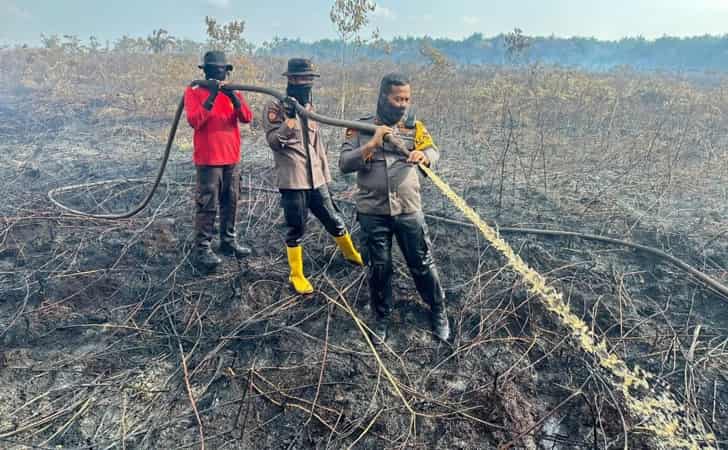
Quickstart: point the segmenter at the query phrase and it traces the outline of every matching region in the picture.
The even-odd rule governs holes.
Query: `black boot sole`
[[[437,327],[432,325],[431,329],[432,333],[437,339],[438,340],[442,342],[447,343],[448,341],[452,336],[452,330],[448,329],[447,338],[443,339],[443,337],[441,337],[441,333],[437,333]]]
[[[222,265],[223,261],[219,257],[215,260],[205,260],[201,255],[197,255],[193,254],[191,260],[196,269],[209,272],[213,271],[217,268]]]
[[[198,262],[194,262],[193,265],[196,271],[200,272],[202,274],[206,275],[216,273],[223,264],[205,264]]]
[[[241,259],[250,256],[253,252],[250,250],[241,253],[234,250],[234,249],[227,247],[222,247],[221,245],[220,249],[220,253],[226,256],[232,257],[233,256],[239,259]]]
[[[375,345],[383,343],[387,341],[389,333],[388,327],[383,329],[379,328],[378,330],[376,326],[372,326],[369,333],[370,337]]]

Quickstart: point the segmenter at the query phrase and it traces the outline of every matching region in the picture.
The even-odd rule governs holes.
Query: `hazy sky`
[[[489,37],[519,27],[528,35],[592,36],[602,39],[617,39],[621,37],[641,35],[650,39],[664,35],[685,36],[728,33],[728,0],[620,0],[600,1],[578,0],[514,0],[508,1],[466,0],[425,1],[421,0],[381,0],[371,19],[385,38],[402,35],[462,38],[478,31]],[[337,36],[327,14],[334,0],[282,0],[265,2],[261,0],[0,0],[0,43],[37,42],[41,33],[74,34],[84,39],[93,34],[102,40],[114,40],[122,35],[145,36],[153,29],[164,28],[174,35],[199,40],[204,38],[204,17],[209,14],[222,22],[238,18],[246,21],[245,37],[258,44],[275,36],[298,37],[308,41]]]

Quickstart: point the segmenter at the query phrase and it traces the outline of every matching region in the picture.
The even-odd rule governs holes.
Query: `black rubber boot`
[[[222,263],[222,260],[214,253],[210,247],[205,246],[201,246],[196,249],[196,253],[194,259],[196,264],[203,267],[205,269],[212,269],[216,267]]]
[[[445,309],[433,308],[431,316],[431,324],[433,333],[441,340],[446,343],[450,337],[450,330],[449,323]]]
[[[417,289],[421,296],[431,307],[431,326],[434,334],[443,341],[447,341],[450,336],[450,331],[449,324],[446,312],[446,305],[445,294],[441,286],[437,270],[432,265],[423,273],[412,272]]]
[[[370,297],[373,319],[372,330],[376,336],[373,342],[377,343],[378,338],[382,342],[386,342],[390,315],[392,310],[393,298],[391,284],[391,265],[377,265],[370,267],[369,278]]]
[[[374,344],[380,344],[386,342],[388,332],[389,318],[387,317],[382,317],[375,313],[374,319],[370,327],[373,334],[371,337]]]
[[[249,256],[252,252],[250,248],[245,246],[241,245],[234,241],[222,241],[220,245],[220,252],[227,256],[234,256],[237,258],[243,258]]]

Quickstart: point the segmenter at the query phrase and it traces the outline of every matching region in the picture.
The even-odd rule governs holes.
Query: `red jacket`
[[[184,99],[184,105],[188,123],[194,129],[193,138],[193,160],[195,165],[226,165],[235,164],[240,161],[240,147],[241,141],[238,121],[245,123],[251,122],[253,115],[248,104],[239,92],[234,93],[240,99],[241,108],[235,111],[231,101],[221,90],[216,97],[212,110],[208,111],[202,106],[210,94],[207,88],[195,86],[186,88]]]

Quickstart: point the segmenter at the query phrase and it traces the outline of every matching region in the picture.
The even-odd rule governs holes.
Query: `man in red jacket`
[[[226,79],[233,66],[226,62],[225,54],[220,51],[209,51],[204,55],[203,64],[197,67],[202,69],[208,82],[206,86],[195,86],[187,88],[184,98],[185,109],[188,122],[194,130],[193,143],[193,160],[196,167],[196,186],[195,243],[194,256],[196,261],[206,269],[211,269],[223,262],[211,249],[218,202],[220,207],[220,251],[229,256],[243,257],[250,254],[252,250],[237,243],[236,232],[236,220],[240,181],[239,170],[241,137],[238,122],[249,123],[253,116],[247,103],[240,93],[226,89]]]

